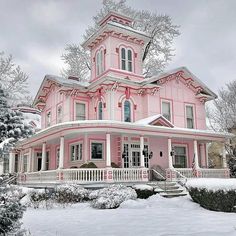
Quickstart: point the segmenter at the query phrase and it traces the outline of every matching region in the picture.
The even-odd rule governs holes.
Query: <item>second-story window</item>
[[[101,49],[97,52],[96,57],[96,75],[99,76],[103,71],[104,73],[104,51],[105,50]]]
[[[98,104],[98,119],[101,120],[103,119],[103,103],[100,101]]]
[[[62,105],[58,106],[57,111],[57,122],[60,123],[62,122],[62,106],[60,106]]]
[[[133,70],[133,59],[132,50],[130,49],[125,48],[121,48],[121,68],[122,70],[126,70],[132,72]]]
[[[187,105],[186,108],[186,120],[187,128],[193,129],[194,127],[194,119],[193,106]]]
[[[51,112],[49,112],[51,111],[47,112],[46,117],[46,125],[48,128],[51,124]]]
[[[162,114],[167,120],[171,121],[171,106],[170,102],[164,101],[162,101]]]
[[[127,122],[131,122],[131,105],[130,101],[126,100],[124,103],[124,121]]]
[[[75,119],[78,120],[85,120],[86,118],[85,104],[83,103],[76,103],[75,110]]]

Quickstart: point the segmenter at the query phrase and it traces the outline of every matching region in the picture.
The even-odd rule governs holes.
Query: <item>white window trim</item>
[[[101,140],[102,141],[98,140],[90,140],[90,160],[92,160],[94,162],[104,161],[105,159],[105,141]],[[101,143],[103,147],[102,148],[102,159],[93,159],[92,156],[92,143]]]
[[[124,117],[125,119],[124,105],[125,101],[129,101],[130,102],[131,116],[131,121],[130,122],[126,122],[126,123],[130,123],[134,122],[134,116],[133,118],[134,114],[133,115],[134,111],[134,108],[133,103],[131,99],[124,99],[122,103],[122,121],[125,122],[125,121]]]
[[[120,69],[131,73],[134,73],[134,54],[133,50],[129,47],[125,47],[123,46],[121,47],[120,48]],[[132,61],[132,69],[130,72],[128,69],[128,61],[129,63],[128,56],[128,50],[130,50],[132,54],[131,57],[132,55],[131,59],[132,57],[131,63]],[[122,69],[122,49],[125,49],[125,69]]]
[[[73,163],[75,162],[79,162],[83,161],[84,152],[83,147],[83,141],[78,141],[80,142],[75,142],[70,144],[69,147],[69,161]],[[73,146],[80,145],[81,143],[82,145],[81,150],[82,148],[82,154],[81,159],[76,160],[72,160],[71,156],[72,158],[71,147]]]
[[[74,102],[74,121],[78,120],[76,118],[76,104],[78,103],[85,104],[85,120],[88,120],[88,102],[81,100],[83,101],[77,100]]]
[[[185,127],[189,129],[195,129],[196,127],[196,126],[195,119],[196,121],[195,116],[195,105],[191,104],[185,103]],[[193,128],[188,128],[187,125],[187,106],[188,106],[192,107],[193,111]]]
[[[161,113],[164,117],[163,112],[163,101],[165,103],[169,103],[170,105],[170,115],[171,117],[170,122],[173,123],[173,119],[172,106],[172,101],[165,99],[161,99]]]

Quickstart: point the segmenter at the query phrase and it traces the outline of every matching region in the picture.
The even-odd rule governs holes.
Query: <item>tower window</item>
[[[103,119],[103,103],[100,101],[98,104],[98,119],[101,120]]]
[[[127,122],[131,122],[131,105],[130,101],[126,100],[124,103],[124,121]]]
[[[122,70],[126,70],[132,72],[133,70],[133,54],[131,49],[125,48],[121,48],[121,68]]]

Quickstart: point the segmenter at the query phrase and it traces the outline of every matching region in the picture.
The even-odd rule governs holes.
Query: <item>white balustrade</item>
[[[133,169],[135,168],[130,169],[124,168],[114,168],[112,169],[113,173],[113,178],[114,182],[131,182],[142,181],[142,170],[144,169],[137,168]]]
[[[201,173],[201,177],[204,178],[229,178],[229,170],[227,169],[200,169]]]

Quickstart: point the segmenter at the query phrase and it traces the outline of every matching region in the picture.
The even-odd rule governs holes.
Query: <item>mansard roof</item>
[[[118,22],[112,21],[108,21],[103,25],[83,43],[82,42],[82,46],[85,48],[92,48],[98,43],[107,37],[107,36],[112,35],[118,37],[122,37],[135,43],[141,44],[145,44],[150,40],[150,36],[143,32],[138,30],[136,30],[129,25],[125,25]]]

